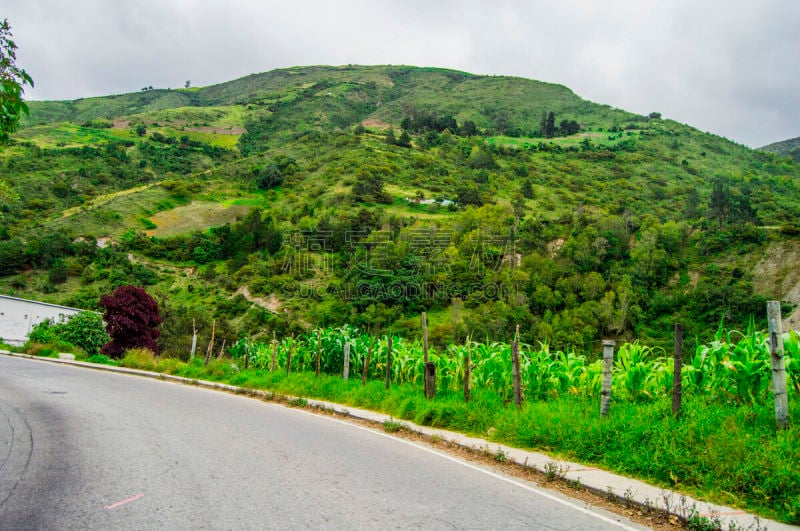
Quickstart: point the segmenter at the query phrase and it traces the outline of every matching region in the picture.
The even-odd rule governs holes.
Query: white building
[[[54,323],[64,322],[69,317],[84,310],[35,301],[22,299],[4,295],[0,295],[0,339],[6,344],[20,346],[27,341],[28,335],[35,325],[47,319],[52,319]]]

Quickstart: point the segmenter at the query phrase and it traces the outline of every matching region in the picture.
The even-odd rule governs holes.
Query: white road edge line
[[[491,477],[531,492],[580,512],[591,516],[610,524],[629,531],[639,531],[639,529],[632,527],[550,494],[505,476],[490,471],[449,455],[401,438],[386,434],[376,430],[338,419],[295,408],[286,408],[302,413],[357,429],[407,445],[442,458],[472,470],[482,473]]]

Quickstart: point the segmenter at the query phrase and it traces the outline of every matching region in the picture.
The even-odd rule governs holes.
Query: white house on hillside
[[[52,319],[54,323],[64,322],[68,317],[78,313],[83,310],[36,301],[22,299],[4,295],[0,295],[0,339],[6,344],[20,346],[25,343],[32,328],[37,324],[48,319]]]

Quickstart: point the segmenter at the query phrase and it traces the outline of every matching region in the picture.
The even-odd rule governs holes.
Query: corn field
[[[767,332],[751,330],[745,333],[720,329],[712,342],[695,346],[694,351],[684,353],[682,376],[684,394],[699,394],[708,398],[745,406],[764,403],[770,399],[771,377],[769,344]],[[241,366],[246,356],[251,369],[270,370],[275,352],[276,368],[285,371],[291,350],[291,371],[316,371],[318,351],[321,373],[333,375],[342,375],[345,344],[350,343],[350,374],[353,379],[360,378],[369,352],[369,364],[366,369],[367,380],[385,380],[388,336],[371,337],[351,325],[338,328],[315,329],[302,336],[262,343],[243,337],[229,349],[230,354]],[[567,396],[600,397],[602,381],[602,359],[589,361],[586,356],[570,351],[551,351],[547,344],[541,343],[536,347],[520,344],[520,366],[524,399],[541,401]],[[495,392],[507,402],[513,395],[511,344],[499,342],[480,342],[469,340],[463,345],[450,344],[443,351],[429,350],[429,360],[436,364],[437,391],[459,391],[463,389],[466,357],[471,359],[471,388]],[[673,358],[662,350],[635,342],[622,344],[614,354],[612,394],[614,399],[635,402],[654,400],[671,395],[673,384]],[[391,381],[396,384],[409,383],[422,385],[424,370],[422,343],[392,336]],[[795,331],[784,335],[784,354],[790,395],[800,393],[800,339]]]

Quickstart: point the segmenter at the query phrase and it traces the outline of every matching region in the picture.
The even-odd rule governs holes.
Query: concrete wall
[[[16,346],[24,345],[33,326],[47,319],[52,319],[54,323],[63,322],[70,316],[83,311],[78,309],[12,297],[0,295],[0,338],[4,343]]]

